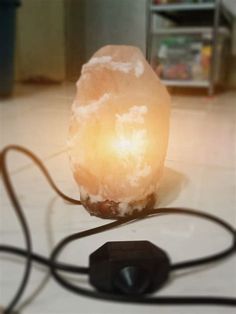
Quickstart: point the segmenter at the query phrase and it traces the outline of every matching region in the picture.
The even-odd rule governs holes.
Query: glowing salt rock
[[[88,62],[83,66],[81,76],[77,83],[77,92],[72,108],[72,116],[70,124],[69,141],[70,156],[73,168],[74,176],[79,186],[81,200],[90,213],[96,215],[108,218],[131,214],[136,210],[141,211],[155,204],[157,190],[161,176],[168,142],[170,98],[166,90],[143,56],[140,50],[131,46],[105,46],[96,52]]]

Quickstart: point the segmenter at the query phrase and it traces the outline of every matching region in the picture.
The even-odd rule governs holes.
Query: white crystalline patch
[[[127,214],[131,214],[135,211],[141,211],[143,208],[143,204],[136,204],[135,207],[129,204],[129,202],[120,202],[118,206],[119,216],[123,217]]]
[[[148,176],[151,172],[151,167],[149,165],[145,164],[144,167],[141,168],[139,165],[138,169],[135,172],[135,174],[131,175],[128,176],[128,180],[132,187],[133,186],[138,186],[140,178]]]
[[[138,129],[140,130],[135,130],[132,135],[133,135],[132,139],[133,141],[143,145],[144,144],[146,140],[146,136],[147,132],[146,129]]]
[[[147,144],[147,137],[146,133],[147,133],[146,129],[140,129],[132,130],[128,137],[127,137],[125,133],[125,128],[121,127],[123,126],[122,124],[120,128],[118,127],[116,128],[117,136],[117,137],[122,144],[125,139],[126,143],[123,148],[122,146],[121,149],[121,155],[125,156],[125,155],[129,156],[133,155],[134,156],[138,156],[138,158],[143,158],[143,154],[145,147],[146,142]],[[123,150],[125,149],[126,151]]]
[[[128,112],[120,115],[118,114],[116,114],[117,122],[120,123],[133,123],[131,122],[140,123],[144,123],[144,120],[143,115],[147,113],[148,109],[146,106],[134,106],[130,108]]]
[[[131,63],[119,62],[112,62],[110,63],[112,70],[123,72],[127,74],[128,73],[133,70],[133,65]]]
[[[93,102],[87,105],[83,106],[77,105],[79,104],[74,103],[72,109],[74,114],[76,118],[82,119],[86,119],[92,114],[99,110],[108,99],[109,99],[110,95],[107,93],[106,92],[103,96],[96,101]]]
[[[144,67],[143,63],[139,60],[140,61],[137,61],[135,68],[135,73],[136,77],[140,77],[142,75],[144,71]]]
[[[134,73],[136,77],[140,77],[143,73],[144,71],[144,67],[143,63],[139,60],[138,61],[134,63],[128,62],[124,62],[112,61],[112,57],[110,56],[104,56],[100,57],[95,57],[91,58],[89,62],[82,67],[82,72],[83,76],[86,69],[91,66],[97,65],[101,66],[106,67],[115,71],[118,71],[126,73],[126,74],[132,71],[134,71]]]
[[[101,202],[104,201],[104,198],[100,195],[99,194],[95,195],[89,194],[90,201],[93,203]]]
[[[101,195],[97,194],[98,195],[89,194],[83,186],[78,187],[80,188],[80,193],[81,195],[85,200],[88,196],[90,200],[93,203],[101,202],[105,200],[104,199]]]
[[[147,141],[146,133],[147,133],[146,129],[140,129],[132,130],[128,137],[125,133],[125,129],[122,124],[118,124],[117,126],[116,124],[116,139],[114,143],[114,147],[116,151],[116,152],[123,162],[126,163],[126,159],[131,157],[132,156],[137,159],[137,155],[139,159],[144,157],[143,156],[143,152],[145,145]]]
[[[110,56],[104,56],[100,57],[95,57],[91,58],[87,64],[85,64],[85,66],[89,65],[102,64],[107,63],[112,61],[112,57]]]
[[[124,215],[130,212],[130,207],[128,203],[126,202],[120,202],[118,206],[119,210],[119,214],[122,216],[126,216]]]
[[[105,66],[115,71],[120,71],[126,73],[130,73],[128,72],[132,71],[133,67],[132,63],[126,62],[120,62],[112,61],[112,59],[107,57],[100,57],[102,58],[96,57],[98,58],[93,58],[85,65],[85,69],[88,66],[92,65],[96,65]]]

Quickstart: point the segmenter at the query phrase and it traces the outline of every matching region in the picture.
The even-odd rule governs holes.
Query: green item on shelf
[[[167,46],[168,48],[172,48],[182,46],[184,46],[191,43],[194,40],[188,36],[170,36],[165,38],[160,41],[160,44],[163,45]]]

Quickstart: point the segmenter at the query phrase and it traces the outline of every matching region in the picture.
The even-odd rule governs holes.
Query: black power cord
[[[20,223],[24,234],[26,246],[25,250],[16,247],[4,245],[0,245],[0,251],[25,257],[26,261],[24,274],[16,293],[9,305],[5,308],[4,313],[8,314],[12,312],[19,301],[27,285],[30,274],[32,263],[34,261],[50,268],[53,276],[58,283],[65,288],[80,295],[99,299],[133,303],[168,305],[215,305],[236,306],[236,298],[209,296],[179,296],[157,297],[129,296],[90,290],[77,286],[73,284],[61,276],[58,271],[70,272],[80,274],[89,274],[89,268],[76,266],[59,262],[57,260],[61,252],[67,245],[73,241],[102,232],[109,230],[116,227],[150,217],[168,214],[175,214],[190,215],[206,219],[215,223],[222,227],[232,235],[232,242],[229,247],[218,253],[197,259],[177,263],[171,265],[171,271],[191,267],[198,266],[217,261],[225,258],[236,252],[236,229],[218,217],[200,211],[184,208],[159,208],[150,210],[144,213],[137,213],[131,216],[122,218],[107,224],[94,228],[70,235],[61,241],[54,249],[49,259],[38,254],[33,253],[30,232],[27,222],[11,182],[7,166],[6,159],[8,152],[12,150],[22,153],[31,158],[43,173],[53,190],[66,201],[75,204],[81,204],[80,201],[69,197],[59,190],[41,161],[30,151],[20,146],[14,145],[9,145],[0,152],[0,170],[7,192]]]
[[[74,204],[81,204],[80,201],[74,199],[67,196],[62,192],[58,189],[48,172],[41,161],[31,152],[23,147],[15,145],[9,145],[3,149],[0,153],[0,172],[2,176],[5,187],[14,209],[21,226],[25,240],[26,248],[26,253],[25,251],[26,259],[25,270],[23,275],[22,280],[14,297],[7,307],[4,311],[6,314],[11,313],[16,305],[19,301],[27,285],[29,279],[32,263],[32,244],[31,237],[28,225],[22,209],[19,202],[12,184],[7,166],[6,159],[8,152],[12,150],[20,152],[26,155],[32,159],[34,163],[38,166],[43,173],[47,179],[50,185],[57,194],[67,201]],[[3,252],[3,246],[2,249]]]
[[[154,215],[169,214],[182,214],[195,216],[209,220],[219,225],[228,231],[232,236],[232,243],[228,248],[218,253],[201,258],[177,263],[170,266],[172,271],[206,264],[220,260],[236,252],[236,232],[234,228],[219,218],[209,214],[191,209],[183,208],[159,208],[150,210],[145,213],[141,213],[125,218],[120,219],[111,223],[70,235],[62,240],[54,249],[51,256],[51,260],[55,263],[62,250],[70,243],[76,240],[99,233],[103,232],[127,223],[147,218]],[[65,288],[80,295],[91,297],[98,299],[117,301],[131,303],[157,304],[168,305],[186,305],[190,304],[195,305],[227,305],[229,306],[236,305],[236,298],[217,297],[211,296],[207,297],[203,296],[191,297],[172,296],[164,297],[154,297],[130,296],[100,292],[86,289],[77,286],[65,279],[58,273],[56,268],[52,267],[51,270],[53,275],[57,282]]]

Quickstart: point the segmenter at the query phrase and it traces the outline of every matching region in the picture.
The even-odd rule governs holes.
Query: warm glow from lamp
[[[164,163],[168,140],[170,98],[165,88],[137,48],[128,46],[106,46],[98,51],[83,67],[80,79],[77,83],[77,93],[72,109],[72,117],[70,125],[69,147],[74,176],[80,187],[81,200],[90,213],[104,217],[114,217],[127,215],[132,213],[136,210],[143,210],[154,205]]]
[[[123,155],[133,153],[137,147],[137,143],[134,143],[132,140],[124,138],[120,138],[116,140],[118,141],[114,141],[114,146],[117,151],[117,153]]]
[[[144,141],[135,135],[135,133],[131,135],[133,136],[127,137],[119,137],[114,139],[113,146],[116,154],[123,156],[133,155],[141,153],[144,147]]]

